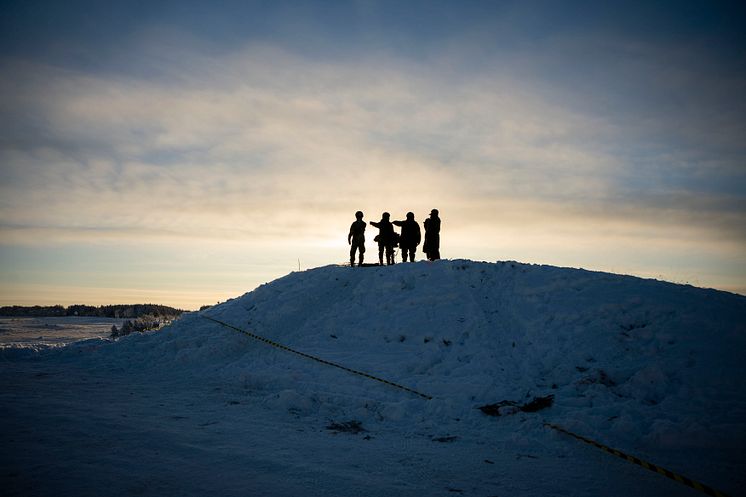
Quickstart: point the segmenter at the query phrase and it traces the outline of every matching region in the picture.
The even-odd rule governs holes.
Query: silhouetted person
[[[401,249],[403,262],[407,262],[408,256],[411,262],[415,262],[415,251],[421,240],[421,232],[419,224],[415,221],[413,212],[407,212],[405,221],[393,221],[394,225],[401,227],[401,234],[399,244]]]
[[[363,214],[360,210],[355,213],[356,220],[352,223],[348,237],[348,244],[351,245],[350,252],[350,265],[354,267],[355,253],[359,249],[359,265],[363,264],[365,249],[365,237],[364,235],[366,224],[363,220]]]
[[[370,221],[372,226],[379,228],[379,234],[376,238],[379,248],[379,263],[383,266],[383,254],[385,249],[387,264],[392,265],[394,262],[394,254],[395,234],[393,224],[389,221],[390,215],[388,212],[383,212],[381,221],[377,222]]]
[[[433,209],[430,214],[430,217],[424,221],[425,234],[423,248],[428,260],[432,261],[440,258],[439,248],[440,238],[439,236],[441,221],[438,215],[439,213],[437,209]]]

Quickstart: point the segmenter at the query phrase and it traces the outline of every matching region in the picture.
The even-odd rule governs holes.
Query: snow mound
[[[610,442],[634,440],[636,447],[742,447],[746,441],[746,390],[744,386],[746,338],[746,298],[733,294],[613,274],[509,262],[489,263],[455,260],[371,268],[328,266],[288,275],[237,298],[205,310],[204,314],[310,355],[374,375],[434,397],[430,400],[272,347],[191,312],[160,332],[131,335],[113,343],[90,341],[49,352],[64,360],[87,361],[96,367],[134,369],[239,391],[268,407],[297,415],[357,419],[368,425],[391,423],[442,426],[476,427],[485,421],[477,406],[504,400],[523,402],[535,396],[555,394],[553,407],[531,415],[517,430],[536,430],[546,420]]]

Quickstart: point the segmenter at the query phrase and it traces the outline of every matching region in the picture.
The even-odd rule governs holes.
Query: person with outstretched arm
[[[379,229],[379,234],[376,238],[379,248],[379,261],[380,265],[383,265],[383,254],[385,249],[387,264],[390,265],[394,263],[394,254],[395,234],[393,225],[390,221],[390,215],[387,211],[382,214],[382,219],[378,222],[371,221],[371,225]]]
[[[411,212],[407,212],[405,221],[393,221],[394,225],[401,227],[401,235],[399,245],[401,249],[403,263],[408,261],[408,257],[411,262],[415,262],[415,251],[421,240],[421,231],[418,223],[414,218],[414,214]]]

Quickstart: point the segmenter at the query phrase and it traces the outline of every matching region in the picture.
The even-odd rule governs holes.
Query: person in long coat
[[[440,234],[441,221],[439,217],[439,213],[437,209],[432,209],[429,218],[424,221],[425,234],[423,248],[428,260],[432,261],[440,259],[440,250],[439,252],[440,239],[439,232]]]
[[[390,221],[390,215],[387,211],[382,214],[382,219],[378,222],[371,221],[370,224],[379,229],[379,234],[376,238],[379,248],[379,263],[383,266],[383,254],[385,249],[387,264],[392,265],[394,262],[394,256],[395,234],[393,225]]]
[[[351,266],[354,266],[355,254],[359,249],[359,265],[363,264],[365,249],[365,237],[364,235],[366,224],[363,220],[363,212],[357,211],[355,214],[356,220],[352,224],[348,236],[348,244],[351,246],[350,251],[350,262]]]
[[[401,227],[401,235],[399,243],[401,250],[403,262],[407,262],[408,258],[411,262],[415,262],[415,255],[416,247],[420,244],[421,238],[421,232],[419,224],[415,221],[413,212],[407,212],[405,221],[393,221],[394,225]]]

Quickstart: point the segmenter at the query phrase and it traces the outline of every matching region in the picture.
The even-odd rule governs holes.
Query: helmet
[[[382,215],[382,218],[387,219],[391,216],[390,215],[388,212],[384,212]]]
[[[436,215],[436,217],[439,213],[438,209],[432,209],[430,214],[432,215]]]
[[[414,214],[413,212],[409,212],[406,214],[406,218],[409,220],[414,220]]]
[[[362,219],[363,217],[363,213],[362,211],[358,211],[355,213],[355,217],[358,219]]]

